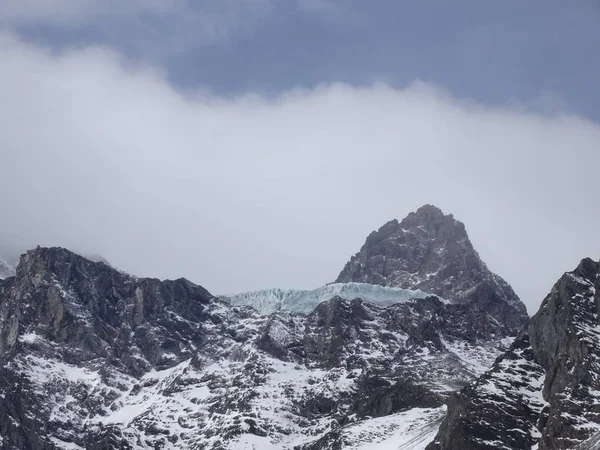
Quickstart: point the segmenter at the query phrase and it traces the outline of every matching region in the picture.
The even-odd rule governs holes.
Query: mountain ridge
[[[363,247],[343,269],[341,275],[429,288],[413,298],[415,291],[353,281],[312,291],[265,291],[232,300],[220,298],[186,279],[168,280],[138,278],[60,248],[35,248],[22,256],[14,275],[0,281],[0,449],[172,449],[195,448],[203,450],[328,450],[332,449],[379,450],[392,447],[404,450],[596,450],[600,426],[600,264],[588,258],[558,280],[532,320],[524,317],[519,298],[489,271],[469,241],[463,224],[428,204],[400,222],[393,220],[368,237]],[[433,293],[443,291],[451,298],[442,299]]]
[[[63,448],[199,448],[214,450],[226,448],[324,449],[350,442],[358,448],[374,439],[392,439],[397,428],[391,417],[412,417],[411,431],[403,432],[407,439],[416,438],[416,430],[434,432],[428,424],[442,413],[445,396],[477,375],[504,350],[499,339],[509,332],[484,312],[461,305],[448,305],[433,297],[383,307],[357,300],[334,298],[321,304],[309,315],[296,315],[284,311],[264,316],[245,306],[232,307],[187,280],[163,281],[131,277],[103,264],[90,261],[61,248],[38,248],[23,255],[15,276],[0,282],[0,429],[3,437],[0,448],[46,449]],[[463,323],[474,324],[465,331]]]

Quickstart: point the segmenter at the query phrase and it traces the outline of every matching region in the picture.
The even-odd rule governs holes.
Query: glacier
[[[388,287],[363,283],[350,282],[346,283],[331,283],[315,289],[307,290],[281,289],[277,288],[247,292],[230,295],[218,295],[221,299],[233,306],[250,306],[263,315],[268,315],[281,310],[297,313],[309,314],[321,303],[337,296],[347,300],[352,300],[358,298],[379,306],[388,306],[414,299],[425,298],[432,295],[422,291]],[[442,302],[449,303],[445,300],[440,298]]]

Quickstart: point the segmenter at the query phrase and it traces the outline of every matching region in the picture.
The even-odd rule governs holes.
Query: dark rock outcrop
[[[524,305],[507,282],[489,270],[473,247],[468,237],[464,224],[454,219],[452,215],[445,215],[435,206],[425,205],[399,222],[394,219],[369,235],[360,251],[351,258],[337,278],[336,282],[359,282],[411,289],[418,289],[458,303],[474,305],[488,312],[499,321],[515,330],[520,330],[528,324],[528,316]]]
[[[532,319],[528,332],[518,339],[487,373],[451,398],[447,415],[435,441],[426,450],[452,450],[458,448],[465,450],[494,449],[531,449],[535,444],[539,450],[563,450],[575,448],[595,448],[593,435],[600,427],[600,263],[585,258],[575,270],[560,278],[542,304],[539,311]]]
[[[212,297],[207,291],[183,279],[163,282],[152,279],[134,279],[100,263],[95,263],[61,248],[39,248],[24,254],[15,276],[0,283],[0,390],[3,394],[0,404],[0,427],[3,448],[37,449],[54,447],[48,437],[71,436],[74,432],[84,436],[84,431],[73,423],[71,414],[93,417],[106,414],[105,407],[119,396],[124,386],[113,374],[137,378],[151,370],[172,367],[192,357],[196,349],[205,344],[204,331],[198,324],[209,317],[205,311]],[[48,399],[63,395],[68,386],[74,401],[72,413],[64,411],[65,420],[59,419],[63,412],[54,410]],[[92,391],[76,382],[70,385],[69,371],[75,371],[78,378],[94,377],[107,382],[103,388]],[[65,375],[65,379],[43,379],[54,371]]]
[[[387,307],[380,307],[355,299],[350,301],[337,297],[318,306],[313,313],[299,320],[297,316],[282,313],[270,317],[258,342],[258,348],[267,353],[282,360],[331,369],[344,366],[347,370],[374,370],[369,363],[369,351],[393,359],[377,358],[377,365],[387,364],[395,369],[385,368],[386,376],[391,379],[412,379],[421,383],[461,383],[474,377],[474,366],[479,366],[476,355],[481,351],[495,353],[493,349],[502,347],[502,341],[511,340],[509,328],[499,323],[486,312],[463,305],[442,303],[437,297],[433,296]],[[466,354],[473,366],[466,367],[456,356],[455,351]],[[431,358],[431,365],[422,356],[437,355],[441,358]],[[492,364],[492,359],[481,364]]]

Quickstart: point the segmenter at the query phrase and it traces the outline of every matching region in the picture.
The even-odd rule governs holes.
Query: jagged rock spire
[[[336,282],[359,282],[410,289],[420,289],[458,303],[474,303],[487,311],[494,317],[514,329],[523,328],[528,322],[526,308],[507,282],[489,270],[470,242],[464,224],[432,205],[425,205],[410,214],[400,222],[395,219],[390,221],[369,235],[360,251],[351,258],[339,275]]]

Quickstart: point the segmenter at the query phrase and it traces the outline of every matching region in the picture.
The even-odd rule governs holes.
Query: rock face
[[[484,372],[505,348],[511,330],[482,309],[463,304],[444,303],[434,296],[387,306],[337,297],[322,303],[308,315],[280,311],[263,316],[250,307],[229,305],[188,280],[164,281],[136,278],[59,248],[39,248],[24,254],[14,276],[0,282],[0,449],[114,448],[135,449],[187,448],[206,449],[312,449],[353,448],[402,437],[405,450],[432,438],[445,410],[444,402],[450,393]]]
[[[122,449],[291,450],[366,449],[380,443],[404,450],[423,449],[434,437],[447,411],[435,448],[488,448],[460,446],[473,434],[479,446],[496,432],[477,420],[498,401],[515,416],[504,421],[511,431],[498,439],[522,440],[525,449],[541,437],[532,423],[542,417],[549,441],[566,435],[557,418],[592,390],[568,395],[554,411],[541,395],[554,398],[584,380],[584,371],[570,371],[573,360],[581,365],[594,363],[575,337],[582,329],[575,327],[558,336],[542,331],[519,338],[504,354],[528,320],[524,307],[507,283],[489,271],[469,242],[463,224],[427,205],[400,222],[392,221],[368,238],[364,248],[347,264],[336,283],[311,291],[272,290],[220,299],[185,279],[171,281],[137,278],[64,249],[39,247],[22,256],[19,265],[0,280],[0,449]],[[536,317],[539,328],[566,323],[571,316],[592,318],[591,312],[549,302],[548,310],[560,313]],[[589,437],[576,422],[568,433],[573,442]],[[587,264],[588,281],[598,266]],[[579,285],[561,290],[572,294]],[[544,374],[552,372],[552,383]],[[467,386],[458,396],[451,394]]]
[[[502,357],[498,359],[490,370],[450,399],[448,413],[435,440],[426,450],[477,449],[537,449],[541,450],[588,449],[599,449],[597,433],[600,425],[600,264],[585,258],[574,271],[565,274],[555,285],[532,320],[528,332],[523,334]]]
[[[566,448],[589,437],[591,431],[600,427],[600,264],[589,259],[583,259],[575,271],[561,278],[534,317],[529,332],[533,351],[537,361],[547,371],[542,393],[544,398],[550,403],[545,420],[540,446],[541,450]]]
[[[500,277],[489,270],[471,244],[463,224],[434,206],[426,205],[409,215],[400,222],[392,220],[368,236],[365,243],[358,253],[351,258],[337,278],[337,283],[356,282],[408,289],[418,289],[455,302],[474,305],[488,312],[494,317],[514,330],[520,330],[528,324],[528,316],[524,305],[509,285]]]

